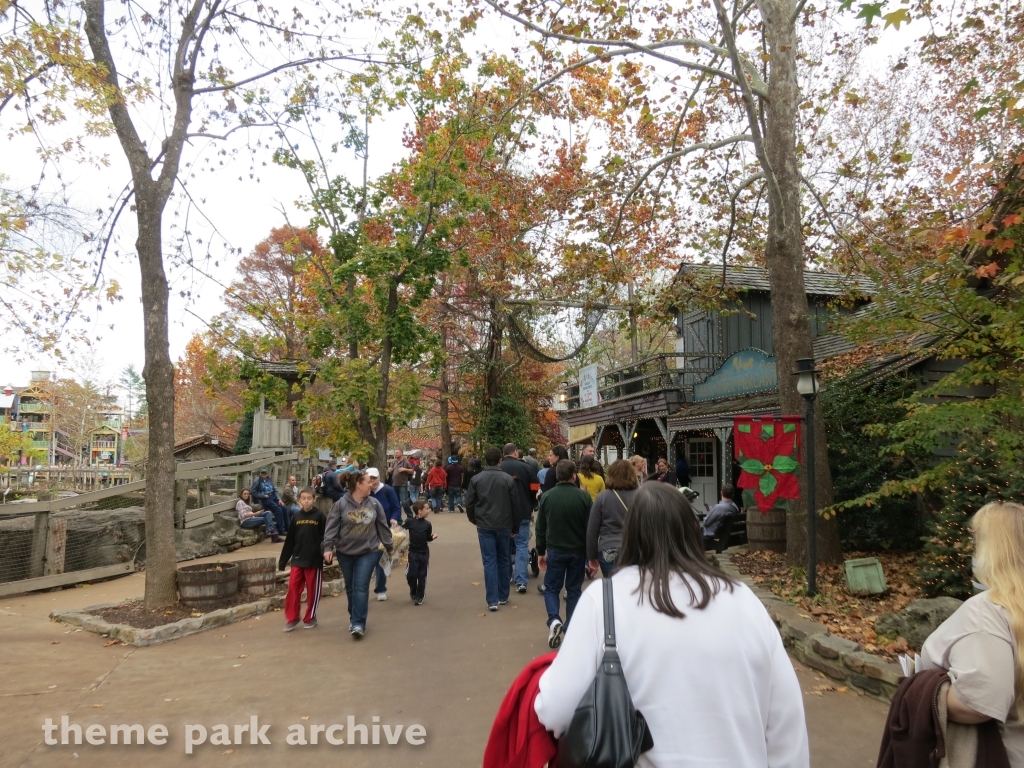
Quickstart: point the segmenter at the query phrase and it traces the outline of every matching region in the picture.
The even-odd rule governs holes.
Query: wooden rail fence
[[[52,513],[92,504],[114,497],[144,491],[146,480],[137,480],[70,497],[36,502],[0,504],[0,518],[34,514],[34,520],[28,578],[0,584],[0,597],[25,592],[129,573],[135,570],[134,561],[95,568],[65,572],[65,551],[67,536],[67,520],[60,518],[50,518]],[[303,465],[298,453],[278,454],[272,451],[178,464],[175,476],[174,515],[176,528],[193,528],[213,522],[215,514],[234,509],[238,492],[249,484],[252,473],[265,466],[271,469],[273,483],[278,486],[287,476],[287,470],[296,464]],[[211,478],[234,475],[234,493],[231,499],[211,502]],[[198,509],[187,509],[188,481],[196,481],[198,488]],[[100,515],[107,510],[100,509],[95,512]],[[300,468],[295,474],[305,474]]]

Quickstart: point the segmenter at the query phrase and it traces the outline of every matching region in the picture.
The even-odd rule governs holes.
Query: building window
[[[715,440],[690,440],[688,444],[688,461],[692,477],[715,477]]]

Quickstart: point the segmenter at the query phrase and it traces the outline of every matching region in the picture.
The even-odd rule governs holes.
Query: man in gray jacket
[[[502,451],[493,446],[485,451],[486,468],[471,478],[465,497],[466,518],[477,527],[484,572],[486,597],[489,611],[497,611],[499,606],[508,603],[510,588],[510,546],[513,532],[518,531],[521,519],[530,512],[522,510],[514,479],[498,466],[502,456]]]

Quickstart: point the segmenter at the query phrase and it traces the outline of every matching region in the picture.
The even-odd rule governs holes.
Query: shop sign
[[[595,364],[580,369],[579,376],[580,408],[586,408],[595,407],[599,404],[598,383],[598,366]]]
[[[694,386],[694,401],[704,401],[726,399],[732,397],[776,390],[778,385],[775,358],[757,349],[740,350],[727,359],[722,366],[703,382]]]

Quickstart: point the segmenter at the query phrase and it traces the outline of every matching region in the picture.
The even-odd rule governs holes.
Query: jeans
[[[288,528],[289,518],[288,513],[280,503],[270,498],[267,498],[260,501],[263,511],[271,511],[276,524],[276,530],[282,535],[286,533]]]
[[[598,554],[598,561],[602,574],[602,576],[606,578],[610,576],[614,570],[618,549],[614,550],[600,550]],[[606,552],[611,554],[611,560],[607,559]]]
[[[299,512],[301,508],[298,504],[293,504],[288,507],[288,511],[289,515],[288,517],[289,525],[290,526]]]
[[[517,586],[526,586],[529,581],[529,544],[531,529],[531,520],[528,518],[521,521],[519,530],[515,536],[515,547],[514,578]]]
[[[484,572],[486,600],[489,607],[508,600],[510,591],[510,566],[509,553],[511,541],[511,531],[507,529],[495,530],[477,528]]]
[[[378,551],[378,562],[374,569],[375,579],[375,583],[374,590],[375,594],[379,594],[386,593],[387,589],[387,575],[379,563],[380,557],[383,553]]]
[[[239,523],[242,528],[251,529],[256,528],[262,525],[266,527],[265,534],[272,536],[278,534],[273,515],[270,510],[264,509],[263,511],[257,512],[255,516],[247,518]]]
[[[408,555],[409,559],[406,575],[408,584],[410,588],[410,594],[413,599],[423,599],[425,592],[425,588],[429,563],[429,551],[422,552],[410,550]]]
[[[339,554],[337,558],[345,581],[345,588],[350,619],[350,626],[366,627],[369,599],[369,581],[375,565],[379,560],[381,554],[378,549],[359,555],[349,555]]]
[[[581,594],[585,576],[586,554],[564,553],[549,549],[546,554],[546,566],[544,600],[548,615],[548,626],[555,620],[560,620],[560,595],[563,585],[566,591],[566,625],[570,621]]]
[[[399,499],[400,505],[405,512],[407,518],[412,517],[411,505],[410,486],[406,484],[407,485],[393,486]]]
[[[417,501],[419,497],[420,493],[420,486],[411,484],[407,487],[409,487],[410,502],[413,503]]]
[[[430,489],[429,496],[431,506],[435,512],[439,512],[443,508],[445,489],[442,487],[435,487]]]
[[[461,487],[453,488],[449,486],[448,493],[448,508],[449,512],[454,512],[456,507],[457,506],[461,507],[463,502],[462,494],[463,494]]]

